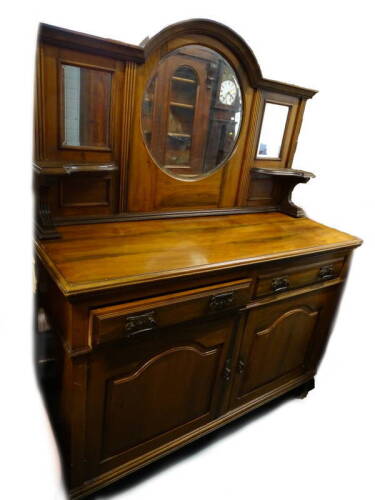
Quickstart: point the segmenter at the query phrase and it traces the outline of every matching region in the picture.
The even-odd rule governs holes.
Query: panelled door
[[[276,301],[255,307],[249,311],[236,363],[234,380],[231,395],[230,407],[233,408],[249,402],[259,396],[310,371],[314,370],[320,358],[327,339],[333,314],[337,301],[337,287],[333,287],[307,293],[284,299],[279,297]]]
[[[204,319],[188,325],[175,325],[152,332],[147,332],[134,339],[116,341],[102,346],[93,354],[90,367],[88,397],[88,422],[87,443],[88,477],[92,477],[118,466],[165,444],[212,420],[219,413],[223,394],[230,380],[227,364],[233,334],[236,330],[240,314],[233,312],[218,318]]]

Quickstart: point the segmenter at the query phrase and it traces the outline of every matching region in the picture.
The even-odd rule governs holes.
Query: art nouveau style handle
[[[225,309],[232,305],[232,304],[234,300],[234,292],[232,291],[216,295],[211,297],[209,303],[209,309],[212,311],[220,311]]]
[[[287,277],[279,277],[272,280],[272,282],[271,287],[273,292],[280,292],[285,291],[289,289],[290,285],[289,281]]]
[[[334,270],[333,265],[328,265],[322,266],[319,270],[319,274],[318,272],[319,279],[324,280],[331,279],[337,277],[337,275]]]
[[[155,318],[155,311],[150,311],[148,312],[131,316],[127,316],[125,320],[125,337],[129,338],[155,330],[157,328],[157,324]]]

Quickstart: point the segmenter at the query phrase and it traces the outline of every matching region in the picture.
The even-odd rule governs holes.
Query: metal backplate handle
[[[272,282],[271,287],[273,292],[280,292],[285,291],[289,289],[290,285],[289,281],[287,277],[279,277],[272,280]]]
[[[229,291],[231,292],[227,292],[216,295],[211,297],[209,303],[209,307],[210,311],[220,311],[225,309],[229,307],[233,304],[234,300],[234,291]]]
[[[319,279],[323,280],[332,279],[337,277],[337,275],[334,270],[334,268],[332,264],[328,265],[326,265],[322,266],[319,270]]]
[[[125,325],[124,329],[126,338],[131,338],[138,335],[147,333],[153,331],[157,328],[157,324],[155,318],[155,311],[150,311],[148,312],[131,316],[127,316],[125,319]]]

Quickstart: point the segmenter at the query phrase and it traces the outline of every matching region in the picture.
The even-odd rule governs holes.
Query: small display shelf
[[[311,178],[315,178],[314,174],[310,172],[288,168],[276,169],[256,167],[252,167],[251,172],[252,178],[261,181],[266,181],[265,184],[268,188],[270,205],[268,208],[272,210],[277,210],[294,217],[306,217],[305,211],[302,208],[295,205],[291,200],[292,193],[295,186],[300,183],[307,183]]]

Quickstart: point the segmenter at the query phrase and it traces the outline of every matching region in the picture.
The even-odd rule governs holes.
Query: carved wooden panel
[[[89,393],[88,448],[87,455],[90,459],[90,473],[99,473],[139,456],[211,420],[219,411],[223,388],[229,384],[224,377],[225,362],[227,358],[231,335],[237,324],[237,315],[233,313],[220,319],[202,321],[183,326],[182,324],[147,332],[143,336],[128,337],[121,341],[105,344],[93,356]]]
[[[239,394],[245,394],[258,387],[302,366],[305,358],[312,333],[318,318],[318,312],[305,305],[300,306],[292,307],[281,314],[265,329],[261,330],[254,329],[252,344],[248,357],[249,361],[248,368],[244,374]]]
[[[248,194],[248,206],[259,206],[261,207],[274,206],[275,204],[273,196],[275,184],[273,179],[258,179],[251,182]]]
[[[73,215],[108,214],[113,213],[115,204],[114,181],[115,175],[111,173],[109,174],[87,174],[81,173],[63,177],[52,184],[50,189],[51,205],[51,210],[54,216],[59,217],[63,217]]]
[[[65,179],[60,182],[60,205],[64,208],[68,207],[107,206],[110,204],[110,177],[105,177],[98,179],[94,183],[92,178],[86,178],[74,177],[69,179]]]
[[[219,353],[218,349],[203,350],[194,346],[182,346],[172,348],[157,355],[146,361],[135,371],[122,378],[113,380],[108,383],[103,442],[104,448],[103,455],[104,459],[115,455],[178,427],[209,414],[210,409],[213,384],[215,379],[217,362]]]
[[[250,310],[239,353],[236,378],[233,389],[232,406],[237,406],[251,400],[261,393],[276,387],[313,369],[316,362],[312,357],[314,346],[322,344],[327,336],[332,316],[332,309],[336,295],[335,290],[326,290],[317,292],[303,293],[299,296],[283,300],[281,297],[273,303],[267,303]]]

